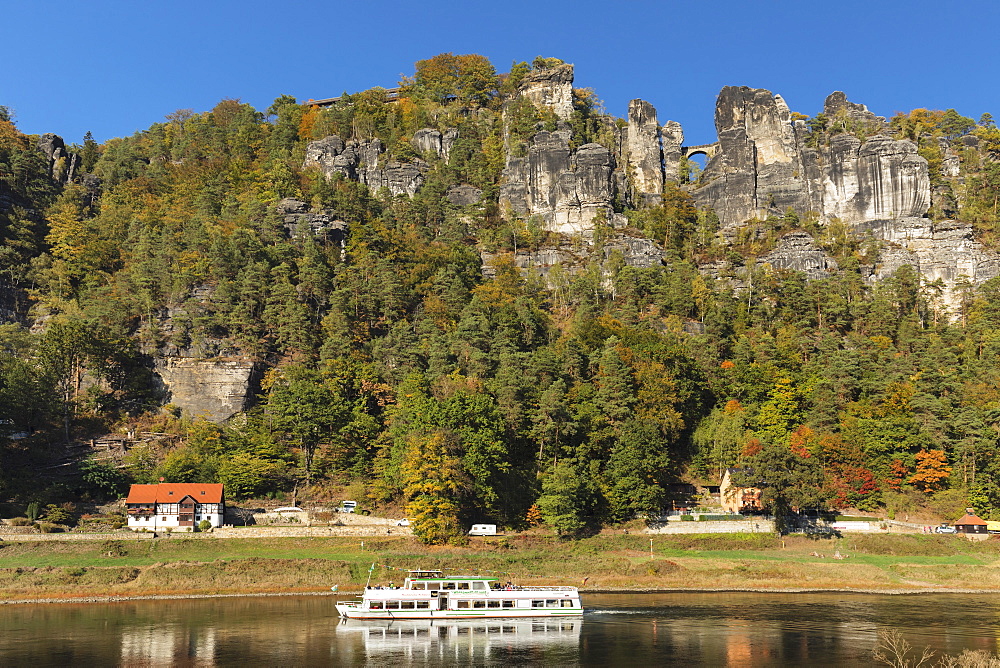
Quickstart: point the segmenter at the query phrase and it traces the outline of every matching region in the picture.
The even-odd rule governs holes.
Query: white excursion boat
[[[441,571],[415,570],[409,571],[402,587],[374,587],[366,586],[361,600],[337,602],[336,609],[341,617],[355,619],[440,619],[544,617],[582,615],[583,611],[577,588],[568,586],[542,587],[519,587],[509,583],[503,584],[496,578],[473,576],[444,576]]]

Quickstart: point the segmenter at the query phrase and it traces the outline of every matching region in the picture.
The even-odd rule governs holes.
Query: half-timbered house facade
[[[223,484],[173,483],[154,484],[132,484],[126,502],[127,524],[130,529],[137,530],[146,529],[152,531],[169,529],[183,531],[192,531],[203,520],[210,521],[213,527],[222,526],[225,510]]]

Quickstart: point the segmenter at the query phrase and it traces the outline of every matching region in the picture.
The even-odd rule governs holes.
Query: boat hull
[[[523,609],[478,611],[472,610],[396,610],[392,611],[382,610],[369,610],[337,604],[336,608],[339,615],[344,618],[355,619],[388,620],[417,619],[494,619],[544,617],[556,617],[579,616],[583,614],[583,608],[562,608],[549,610],[541,609]]]

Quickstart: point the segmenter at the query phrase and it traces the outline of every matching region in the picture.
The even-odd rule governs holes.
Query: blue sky
[[[210,110],[222,98],[238,98],[263,110],[280,94],[317,99],[382,85],[388,87],[413,70],[414,61],[445,52],[483,54],[502,72],[513,62],[551,55],[576,64],[576,86],[593,88],[610,113],[624,117],[629,99],[642,98],[655,104],[660,122],[681,121],[689,145],[714,141],[713,100],[724,85],[747,85],[779,92],[796,112],[817,114],[826,95],[838,89],[882,116],[919,107],[956,110],[976,119],[987,110],[1000,119],[999,43],[1000,3],[928,0],[811,3],[770,0],[607,1],[575,0],[465,2],[372,0],[339,1],[177,0],[0,0],[0,39],[8,64],[0,81],[0,104],[12,108],[18,128],[27,133],[54,132],[77,144],[89,129],[99,141],[145,129],[176,109]]]

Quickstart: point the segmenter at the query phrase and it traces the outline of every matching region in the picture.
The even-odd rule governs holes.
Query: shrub
[[[201,520],[198,525],[198,529],[201,531],[207,531],[211,529],[212,525],[211,521],[207,520]]]
[[[76,522],[76,518],[71,509],[66,507],[68,504],[61,506],[49,503],[46,507],[43,517],[44,520],[50,523],[68,525],[73,526]]]
[[[653,576],[665,575],[679,571],[681,568],[677,563],[667,560],[655,560],[635,565],[633,572],[635,574],[643,574]]]
[[[38,524],[39,531],[42,533],[59,533],[63,531],[63,527],[53,523],[43,521]]]
[[[681,515],[680,517],[680,521],[694,521],[694,517],[691,515]]]
[[[29,526],[33,525],[33,521],[27,517],[15,517],[6,520],[7,524],[11,526]]]
[[[33,501],[28,504],[26,511],[27,518],[33,521],[37,520],[40,514],[40,505],[38,501]]]

